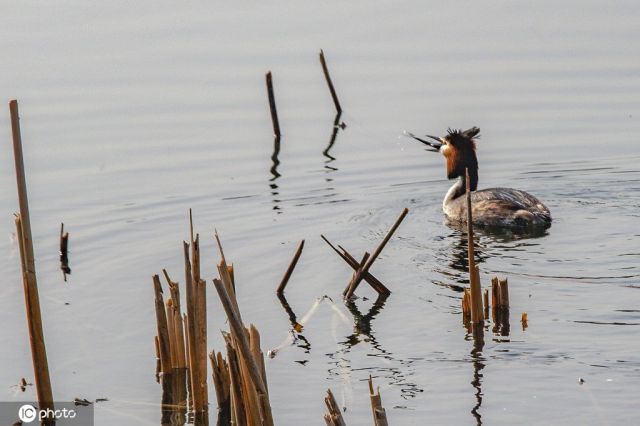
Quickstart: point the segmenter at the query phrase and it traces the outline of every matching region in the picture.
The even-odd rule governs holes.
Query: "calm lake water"
[[[305,238],[305,249],[287,290],[287,300],[300,319],[321,296],[330,296],[316,308],[297,342],[266,362],[274,419],[281,425],[322,424],[324,391],[330,387],[344,408],[347,424],[371,424],[366,378],[374,376],[391,424],[615,424],[640,422],[637,397],[640,392],[640,30],[638,2],[483,2],[449,5],[438,2],[327,2],[302,5],[292,3],[179,5],[166,2],[53,3],[32,5],[3,2],[0,24],[0,99],[19,99],[40,293],[54,394],[57,400],[109,398],[95,405],[96,425],[159,425],[161,388],[155,381],[155,320],[151,276],[166,267],[176,280],[182,275],[181,242],[188,237],[188,209],[193,207],[196,230],[202,234],[203,274],[210,284],[218,259],[211,233],[216,226],[234,267],[243,319],[260,327],[264,350],[279,346],[292,326],[274,291],[298,243]],[[476,254],[484,287],[494,275],[510,279],[511,335],[495,336],[489,323],[482,352],[476,353],[460,319],[460,290],[467,282],[465,233],[444,225],[440,203],[448,187],[441,158],[401,135],[404,130],[432,134],[479,125],[480,187],[511,186],[530,191],[550,207],[554,226],[536,239],[478,234]],[[4,237],[0,268],[5,283],[0,287],[2,338],[0,349],[0,401],[35,399],[32,385],[23,394],[16,386],[22,377],[33,380],[13,219],[17,206],[8,106],[0,115],[0,232]],[[371,271],[394,292],[381,307],[368,285],[360,287],[355,305],[345,305],[339,297],[352,272],[320,238],[320,233],[358,255],[374,249],[405,206],[411,211]],[[325,156],[333,128],[334,109],[317,59],[323,47],[343,107],[346,126]],[[283,136],[275,175],[272,171],[273,140],[263,77],[272,70]],[[219,331],[228,327],[213,286],[208,286],[209,348],[223,349]],[[61,221],[69,232],[71,276],[66,284],[58,267],[58,234]],[[520,313],[528,312],[529,327],[522,331]]]

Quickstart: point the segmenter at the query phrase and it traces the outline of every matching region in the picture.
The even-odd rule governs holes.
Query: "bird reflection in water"
[[[492,256],[501,256],[498,252],[492,249],[499,249],[504,252],[519,251],[539,245],[531,240],[543,237],[549,233],[545,230],[534,229],[530,230],[514,230],[479,227],[474,229],[474,233],[479,237],[474,242],[474,257],[476,266],[482,264]],[[465,227],[452,224],[448,224],[453,231],[443,238],[447,240],[454,240],[452,244],[443,248],[437,255],[436,264],[441,265],[447,264],[446,268],[439,269],[438,272],[445,276],[447,280],[435,280],[434,284],[444,287],[448,287],[456,292],[462,292],[465,286],[469,286],[468,271],[468,240]]]

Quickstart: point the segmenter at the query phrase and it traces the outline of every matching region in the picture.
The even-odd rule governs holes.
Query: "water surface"
[[[266,362],[272,406],[277,424],[322,424],[324,391],[332,387],[350,424],[370,423],[366,379],[374,375],[391,424],[613,424],[640,419],[634,397],[640,391],[639,290],[640,124],[640,37],[637,2],[567,2],[442,4],[410,1],[387,3],[352,3],[178,6],[169,3],[49,4],[4,4],[0,28],[0,92],[5,100],[19,98],[40,292],[55,399],[109,398],[95,407],[96,425],[159,425],[161,387],[155,383],[154,320],[151,275],[166,267],[176,280],[181,278],[181,241],[188,237],[187,211],[191,207],[202,241],[203,275],[211,281],[218,260],[211,236],[215,225],[236,268],[239,302],[245,319],[259,326],[265,349],[276,347],[288,336],[291,324],[274,291],[300,239],[306,239],[305,250],[285,294],[292,309],[300,318],[322,295],[330,296],[317,307],[297,342]],[[476,254],[484,286],[496,275],[509,277],[512,310],[510,336],[493,335],[489,326],[481,353],[476,351],[460,320],[460,290],[466,283],[466,233],[444,225],[440,205],[448,185],[441,158],[402,136],[402,130],[442,135],[448,126],[464,128],[479,125],[480,187],[511,186],[530,191],[550,207],[555,223],[544,235],[527,238],[478,234]],[[7,109],[0,117],[4,147],[0,154],[0,232],[6,239],[0,260],[3,340],[0,350],[0,400],[34,399],[33,386],[23,393],[11,386],[32,375],[13,223],[17,202]],[[371,271],[394,292],[383,304],[366,285],[357,294],[366,297],[346,306],[339,297],[352,273],[320,238],[320,233],[358,255],[375,248],[404,206],[411,212]],[[341,118],[346,124],[327,153],[335,114],[316,56],[323,47],[345,112]],[[274,175],[273,144],[264,83],[265,71],[272,70],[283,135]],[[213,288],[209,287],[209,347],[223,348],[218,331],[227,327]],[[58,267],[58,230],[62,220],[70,234],[70,282],[64,283]],[[518,320],[527,311],[530,325],[524,332]]]

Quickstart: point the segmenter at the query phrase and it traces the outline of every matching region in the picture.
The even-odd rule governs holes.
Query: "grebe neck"
[[[451,187],[446,194],[443,203],[443,207],[445,207],[452,201],[465,194],[466,192],[466,180],[465,175],[461,175]],[[470,170],[470,191],[476,191],[478,184],[478,179],[477,170]]]

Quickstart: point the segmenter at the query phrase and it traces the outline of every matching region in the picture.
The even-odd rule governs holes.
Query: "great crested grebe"
[[[509,188],[493,188],[477,191],[478,179],[478,163],[475,150],[475,143],[479,136],[480,129],[476,126],[463,131],[448,129],[448,133],[445,137],[425,136],[431,140],[425,140],[407,132],[407,135],[429,146],[433,152],[440,152],[445,158],[448,179],[459,179],[448,191],[443,202],[443,210],[448,220],[459,223],[466,223],[466,202],[465,198],[466,186],[465,169],[468,169],[470,183],[473,223],[480,226],[495,227],[526,228],[548,228],[551,224],[551,216],[548,208],[535,197],[523,191]]]

